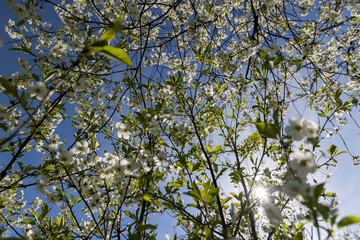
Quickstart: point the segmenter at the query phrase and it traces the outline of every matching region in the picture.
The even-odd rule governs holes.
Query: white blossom
[[[293,178],[289,180],[288,180],[281,188],[283,192],[292,197],[303,196],[305,196],[306,195],[308,191],[310,186],[308,183],[304,182],[297,178]]]
[[[21,69],[22,69],[26,72],[29,72],[30,70],[30,64],[29,66],[28,61],[24,60],[21,60],[18,56],[18,63]]]
[[[289,164],[293,171],[294,170],[300,177],[305,178],[308,173],[314,173],[316,170],[316,166],[314,160],[314,155],[310,152],[306,152],[304,153],[299,151],[295,151],[293,155],[294,156],[294,160],[290,161]]]
[[[287,135],[291,136],[294,140],[299,141],[303,139],[304,137],[311,138],[316,138],[318,130],[318,128],[317,124],[311,121],[304,118],[299,119],[295,118],[290,118],[289,123],[290,121],[290,125],[285,128],[285,131]]]
[[[54,135],[50,136],[49,141],[49,148],[54,151],[55,150],[59,149],[63,147],[65,142],[63,141],[59,141],[59,135],[55,134],[57,135]]]
[[[29,10],[28,10],[22,5],[17,3],[15,4],[11,4],[10,6],[16,15],[20,20],[23,19],[27,18],[29,15]]]
[[[63,150],[65,151],[61,151],[58,156],[58,161],[63,164],[66,165],[71,165],[73,162],[73,160],[71,156],[70,157],[70,152],[67,150]]]
[[[277,225],[281,223],[283,219],[279,209],[275,205],[268,201],[265,201],[260,205],[264,208],[266,215],[270,221],[271,225]]]
[[[132,131],[130,125],[127,123],[125,124],[121,122],[117,122],[115,126],[117,130],[117,133],[118,137],[126,140],[130,138]]]
[[[104,168],[101,173],[100,176],[100,178],[106,180],[111,180],[109,179],[113,178],[114,174],[115,173],[113,168],[109,167],[105,168]]]
[[[329,176],[325,168],[336,164],[323,147],[321,132],[331,137],[339,133],[339,126],[347,124],[349,114],[358,105],[359,93],[359,7],[351,1],[319,1],[309,0],[287,1],[275,0],[253,1],[207,1],[73,0],[53,1],[19,0],[4,0],[20,19],[9,20],[5,30],[12,40],[3,43],[19,52],[18,65],[19,71],[8,77],[1,77],[2,104],[0,110],[1,151],[4,160],[0,167],[2,171],[10,163],[11,168],[0,181],[1,213],[0,226],[23,231],[24,238],[41,239],[37,233],[58,239],[112,237],[120,233],[123,238],[131,238],[130,233],[139,230],[139,215],[144,213],[143,223],[153,214],[168,212],[176,216],[178,228],[217,238],[237,239],[252,239],[255,232],[248,230],[252,220],[247,215],[252,209],[259,238],[270,236],[289,239],[302,231],[297,223],[306,221],[295,217],[300,213],[305,216],[309,209],[317,214],[323,232],[332,230],[329,221],[337,217],[333,209],[322,208],[324,198],[314,199],[310,177],[317,178],[316,169]],[[253,123],[259,121],[275,125],[287,134],[272,138],[247,138]],[[283,120],[294,111],[318,116],[318,124],[305,118],[290,118],[288,125]],[[43,201],[29,197],[25,200],[21,188],[31,193],[34,180]],[[52,208],[62,205],[45,216],[39,216],[49,199]],[[159,228],[145,231],[149,236],[162,230],[155,217],[149,223]],[[206,225],[201,225],[190,208],[196,205]],[[127,54],[135,66],[130,67],[114,58],[125,59]],[[114,40],[98,43],[105,33]],[[360,158],[352,153],[354,166],[360,164]],[[74,144],[66,150],[64,138]],[[209,151],[216,146],[222,146],[222,151]],[[259,186],[275,186],[267,191]],[[33,156],[33,151],[35,160],[27,161],[26,156]],[[49,7],[53,16],[48,23]],[[121,27],[114,25],[122,17]],[[307,103],[312,107],[307,111],[308,106],[298,107]],[[334,195],[331,207],[337,202]],[[171,239],[164,231],[162,236]],[[190,195],[183,199],[184,192]],[[223,211],[217,204],[220,200]],[[190,217],[183,216],[188,211]]]
[[[280,49],[280,45],[279,47],[276,43],[272,43],[271,45],[267,50],[268,52],[272,54],[276,54]]]
[[[40,82],[36,82],[34,83],[29,83],[26,87],[27,90],[31,97],[33,97],[35,96],[37,100],[42,101],[44,99],[48,92],[46,88],[44,87],[44,83]]]
[[[120,170],[123,176],[128,176],[133,175],[134,171],[135,170],[137,169],[139,165],[133,160],[135,159],[130,158],[128,159],[124,159],[120,161]]]
[[[72,149],[72,153],[76,155],[85,156],[90,153],[90,149],[88,145],[89,145],[87,141],[84,141],[80,142],[76,142],[75,145],[76,145],[75,148]]]
[[[128,11],[129,15],[130,16],[135,18],[138,17],[138,13],[137,4],[134,2],[130,2],[128,7]]]

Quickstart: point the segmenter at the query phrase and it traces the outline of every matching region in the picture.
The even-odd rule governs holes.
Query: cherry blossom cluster
[[[302,118],[299,119],[294,117],[289,119],[290,125],[285,128],[286,133],[287,135],[292,137],[293,140],[299,141],[303,139],[304,138],[308,138],[312,139],[317,137],[318,129],[318,125],[312,121]]]
[[[74,0],[51,1],[35,0],[5,0],[18,18],[9,20],[5,29],[12,41],[4,41],[4,46],[17,50],[19,71],[0,78],[0,90],[4,101],[0,106],[0,148],[4,160],[0,169],[0,228],[29,239],[38,239],[44,236],[50,239],[106,239],[111,238],[158,239],[161,229],[154,215],[167,212],[187,239],[271,239],[310,238],[302,224],[312,222],[320,234],[332,233],[338,220],[334,210],[319,199],[336,203],[336,195],[324,191],[321,184],[311,184],[307,181],[322,171],[328,179],[327,167],[336,166],[341,146],[326,147],[321,138],[328,133],[329,141],[335,141],[340,131],[350,124],[359,125],[354,117],[348,115],[358,104],[360,85],[359,17],[360,9],[353,1],[275,0],[200,1]],[[299,105],[308,107],[303,115],[317,116],[317,123],[307,119],[291,117]],[[39,197],[33,200],[23,197],[34,189]],[[348,152],[355,164],[359,165],[359,154]],[[262,200],[256,192],[259,186],[266,190]],[[124,64],[126,57],[133,64]],[[315,157],[324,152],[315,164]]]

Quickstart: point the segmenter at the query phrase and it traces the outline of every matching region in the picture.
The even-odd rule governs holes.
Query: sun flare
[[[260,200],[265,200],[267,198],[268,194],[266,189],[262,187],[256,187],[254,190],[255,197]]]

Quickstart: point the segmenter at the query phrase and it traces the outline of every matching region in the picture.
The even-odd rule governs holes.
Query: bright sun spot
[[[255,197],[257,198],[261,200],[267,199],[266,198],[268,194],[266,189],[262,187],[257,187],[254,189]]]

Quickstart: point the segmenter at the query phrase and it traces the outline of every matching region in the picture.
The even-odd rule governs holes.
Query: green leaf
[[[55,70],[51,70],[53,71],[50,71],[45,75],[44,80],[45,81],[49,80],[57,71]]]
[[[256,140],[261,137],[259,134],[255,133],[253,134],[248,136],[248,139],[252,140]]]
[[[121,29],[122,18],[124,17],[120,16],[116,22],[107,30],[105,32],[100,38],[99,41],[107,41],[107,42],[112,40],[115,36]]]
[[[329,102],[325,107],[325,111],[327,115],[329,112],[329,104],[330,106]]]
[[[273,64],[274,66],[275,67],[276,67],[282,62],[285,60],[285,57],[281,55],[282,56],[280,56],[275,60]]]
[[[170,186],[177,187],[181,187],[185,186],[185,182],[186,183],[184,179],[179,179],[174,182],[170,184],[172,185]]]
[[[318,116],[322,117],[326,117],[326,114],[323,112],[319,113],[318,112]]]
[[[213,152],[217,153],[215,152],[218,152],[222,150],[222,145],[219,145],[215,147],[213,151]]]
[[[213,188],[209,190],[206,196],[206,199],[208,203],[211,199],[216,197],[219,193],[219,188]]]
[[[151,202],[151,201],[150,197],[146,194],[142,193],[144,194],[139,194],[138,197],[146,201],[147,202]]]
[[[347,153],[347,151],[343,151],[336,153],[337,156],[341,154]]]
[[[8,125],[5,123],[0,123],[0,129],[4,130],[2,131],[7,131],[8,129]]]
[[[212,239],[211,234],[211,230],[207,227],[209,226],[205,226],[204,231],[205,239]]]
[[[302,232],[298,232],[294,234],[293,239],[296,240],[303,240],[304,238],[303,233]]]
[[[198,200],[202,200],[202,199],[201,195],[197,192],[193,190],[194,191],[184,192],[184,194],[192,197]]]
[[[17,88],[15,86],[11,85],[11,84],[8,79],[1,77],[0,78],[0,85],[5,89],[4,93],[10,96],[16,97],[17,95],[18,97]]]
[[[23,19],[19,21],[15,26],[21,26],[25,24],[27,22]]]
[[[323,216],[324,220],[327,220],[329,217],[330,209],[327,205],[321,204],[316,204],[317,211]]]
[[[292,65],[296,65],[297,67],[296,72],[298,72],[299,71],[301,67],[302,61],[301,59],[294,59],[291,63]]]
[[[36,222],[32,219],[24,219],[26,220],[22,220],[21,223],[29,224],[34,225]]]
[[[150,229],[156,229],[157,227],[157,225],[146,224],[144,225],[137,226],[137,231],[142,231]]]
[[[328,192],[327,191],[326,196],[330,197],[334,197],[334,193],[330,192]]]
[[[17,162],[18,165],[22,173],[24,170],[24,164],[21,162]]]
[[[100,41],[100,40],[97,41],[92,43],[91,46],[92,47],[103,47],[108,45],[108,41],[104,40]]]
[[[326,184],[322,183],[320,184],[316,186],[315,185],[314,192],[314,197],[317,201],[320,195],[321,195],[324,190],[324,185]]]
[[[337,146],[333,145],[331,145],[327,151],[330,155],[333,155],[335,152],[335,155],[338,151],[338,150]]]
[[[279,124],[279,107],[275,107],[275,109],[273,111],[273,116],[274,122],[275,124]]]
[[[205,196],[210,188],[211,182],[209,181],[205,182],[202,184],[203,186]]]
[[[336,100],[340,99],[340,97],[342,93],[342,89],[340,87],[333,95],[334,99]]]
[[[48,208],[48,207],[47,203],[44,203],[41,208],[41,214],[39,218],[40,221],[44,219],[46,215],[50,212],[51,208]]]
[[[61,217],[56,219],[57,225],[60,227],[62,227],[63,223],[63,216],[61,216]]]
[[[281,148],[279,146],[273,145],[275,146],[271,146],[269,149],[270,153],[272,151],[278,150]]]
[[[187,204],[188,207],[198,208],[198,205],[191,203]]]
[[[264,60],[266,60],[268,56],[268,54],[265,50],[261,49],[260,52],[260,58]]]
[[[261,72],[260,71],[257,67],[253,69],[253,73],[254,71],[257,75],[261,76]]]
[[[261,68],[263,76],[264,74],[265,76],[265,74],[267,70],[271,70],[271,67],[268,63],[268,61],[264,61],[266,62],[263,62]]]
[[[188,195],[192,197],[201,201],[203,200],[202,192],[199,188],[195,182],[194,182],[190,185],[192,185],[193,190],[188,192],[183,193],[187,195]]]
[[[70,194],[71,202],[74,202],[75,200],[75,199],[74,195]]]
[[[170,147],[167,143],[162,140],[161,140],[158,142],[161,146]]]
[[[55,170],[55,167],[51,165],[46,166],[44,169],[49,170]]]
[[[205,147],[208,152],[212,152],[210,146],[206,145],[205,146]]]
[[[108,46],[91,46],[90,49],[90,51],[97,52],[102,54],[109,58],[119,61],[128,65],[128,66],[132,67],[133,65],[129,57],[125,51],[119,48]]]
[[[130,218],[133,218],[134,216],[130,211],[126,210],[122,212],[124,213],[124,214]]]
[[[259,122],[261,123],[254,123],[257,128],[258,131],[261,136],[269,138],[277,138],[277,134],[279,133],[279,130],[275,124],[270,124],[263,122]]]
[[[338,228],[340,228],[360,222],[360,217],[356,216],[346,216],[348,217],[344,217],[338,224]]]

